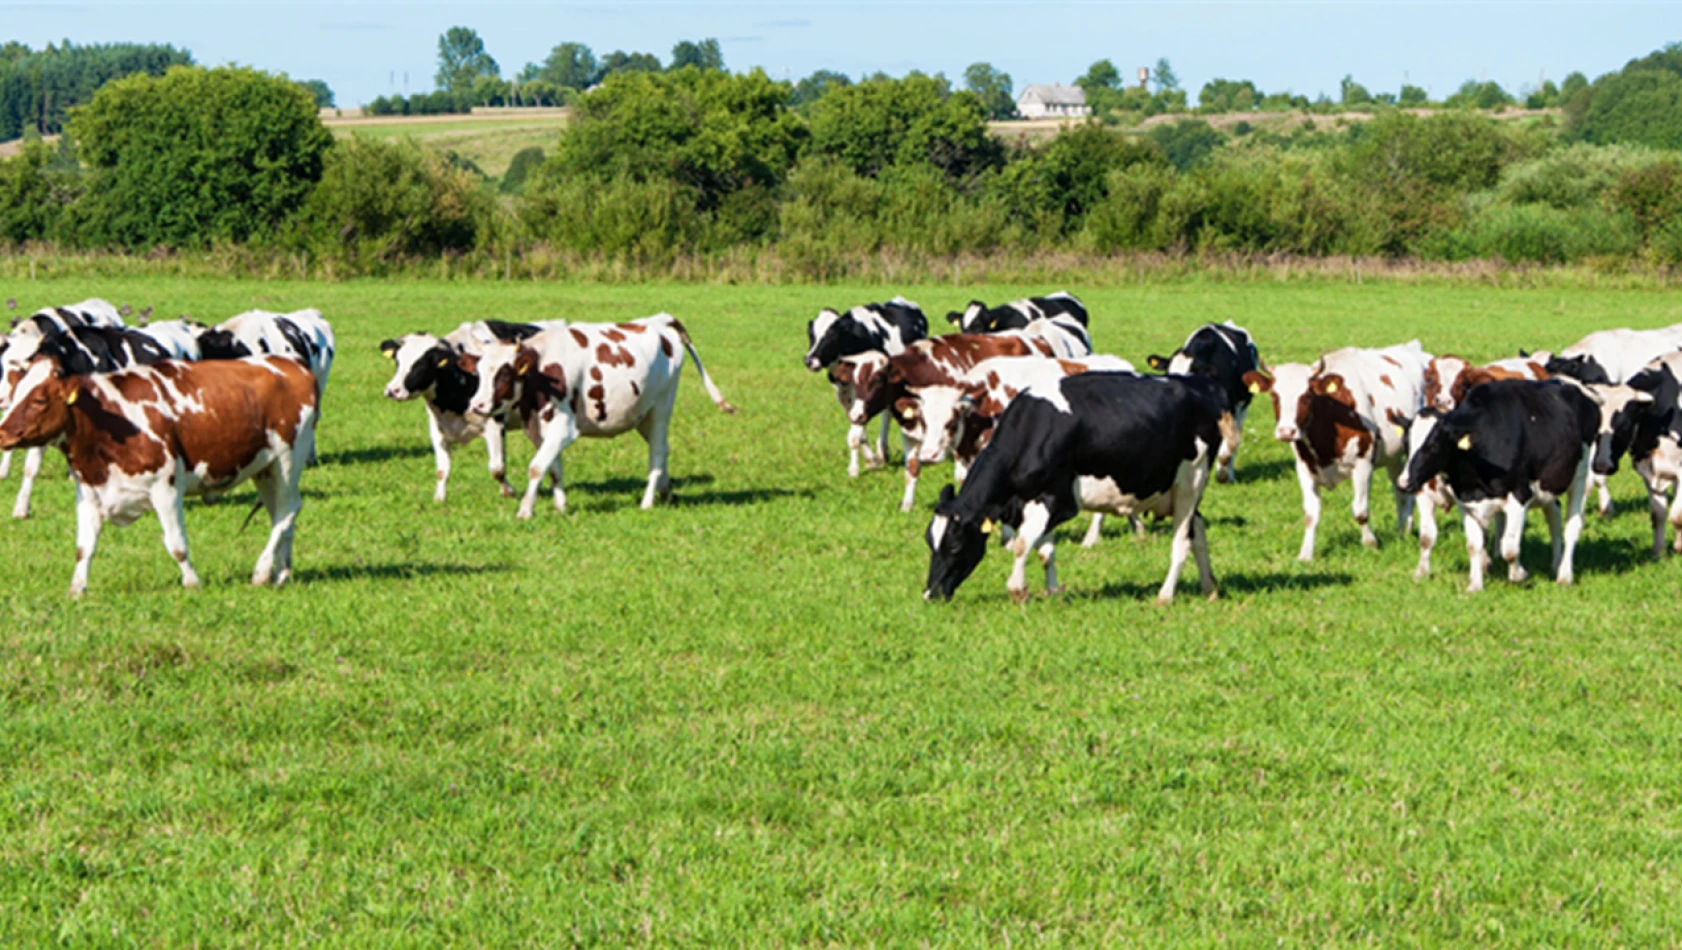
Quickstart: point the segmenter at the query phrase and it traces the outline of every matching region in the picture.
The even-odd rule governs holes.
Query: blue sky
[[[565,39],[586,42],[600,54],[619,48],[654,52],[664,60],[678,40],[718,37],[731,69],[761,66],[776,78],[799,77],[823,67],[856,76],[872,72],[941,71],[956,79],[969,63],[984,59],[1009,73],[1017,84],[1072,80],[1097,58],[1111,58],[1125,75],[1166,55],[1193,96],[1204,81],[1216,77],[1253,79],[1263,90],[1335,95],[1346,72],[1374,91],[1395,91],[1406,78],[1441,98],[1467,78],[1493,79],[1513,90],[1580,69],[1592,78],[1682,36],[1682,2],[1582,2],[1386,3],[1339,0],[1293,3],[1232,2],[938,3],[874,2],[806,3],[423,3],[405,2],[288,3],[233,0],[217,3],[12,3],[0,0],[0,38],[21,40],[36,48],[66,38],[75,42],[156,41],[186,47],[204,65],[233,62],[329,82],[342,105],[357,105],[387,92],[431,88],[438,34],[454,24],[475,27],[508,76]]]

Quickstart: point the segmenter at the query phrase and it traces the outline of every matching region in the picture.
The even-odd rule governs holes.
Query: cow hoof
[[[27,520],[29,517],[29,512],[26,510],[21,512],[14,510],[12,517],[18,520]]]
[[[1379,547],[1379,542],[1376,536],[1367,536],[1362,539],[1363,547],[1376,551]]]
[[[517,511],[516,516],[517,520],[527,521],[531,520],[533,516],[533,512],[531,508],[523,507]]]
[[[1154,602],[1156,606],[1165,608],[1172,604],[1173,598],[1173,594],[1169,594],[1165,595],[1159,595]]]
[[[1223,469],[1216,472],[1216,482],[1222,484],[1231,484],[1234,480],[1233,475]]]
[[[854,465],[850,465],[848,469],[848,475],[852,478],[858,478],[860,474],[860,469],[856,464]]]
[[[1066,586],[1058,585],[1058,586],[1047,588],[1045,592],[1047,598],[1059,598],[1063,596],[1067,590]]]
[[[1031,596],[1029,592],[1025,587],[1018,589],[1009,589],[1008,593],[1012,601],[1018,604],[1025,604],[1030,600]]]
[[[1563,587],[1568,587],[1573,586],[1574,580],[1570,575],[1556,579],[1556,585]]]
[[[68,589],[68,596],[73,599],[80,599],[85,592],[85,587],[73,585]]]
[[[1428,579],[1430,573],[1428,568],[1421,567],[1416,570],[1413,575],[1414,582],[1422,582]]]
[[[1212,603],[1218,601],[1220,597],[1220,592],[1217,587],[1206,592],[1205,596],[1207,601]]]
[[[508,498],[510,499],[516,497],[516,491],[509,485],[505,483],[500,486],[500,493],[503,498]],[[439,500],[443,500],[441,496]]]

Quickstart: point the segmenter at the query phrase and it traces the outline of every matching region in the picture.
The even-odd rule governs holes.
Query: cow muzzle
[[[1275,428],[1274,438],[1278,441],[1285,442],[1295,442],[1299,436],[1299,431],[1295,425],[1289,424],[1281,424]]]
[[[385,393],[386,397],[395,401],[407,401],[411,395],[403,386],[394,384],[385,388]]]
[[[804,362],[809,371],[815,372],[820,371],[823,367],[821,363],[814,357],[809,357],[804,360]]]

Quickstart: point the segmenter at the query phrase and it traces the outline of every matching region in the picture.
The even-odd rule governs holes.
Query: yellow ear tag
[[[77,400],[79,396],[80,390],[72,390],[65,399],[65,405],[68,406],[73,405]]]
[[[1461,437],[1456,444],[1459,449],[1463,451],[1469,450],[1471,447],[1471,436],[1468,434]]]
[[[1395,431],[1398,436],[1405,436],[1407,429],[1402,425],[1398,423],[1394,425]]]
[[[450,360],[446,357],[439,360],[436,364],[438,368],[444,368],[449,364]]]
[[[1258,394],[1262,391],[1259,383],[1251,382],[1248,387],[1249,392],[1253,395]]]
[[[990,535],[993,531],[995,527],[995,522],[989,518],[983,521],[980,530],[983,535]]]
[[[526,374],[529,368],[529,364],[521,364],[516,371],[516,375],[522,376]]]
[[[1325,392],[1328,394],[1332,394],[1338,392],[1338,384],[1335,382],[1329,382],[1326,386]]]

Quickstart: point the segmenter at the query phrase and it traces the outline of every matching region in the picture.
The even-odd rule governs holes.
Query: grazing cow
[[[1229,320],[1222,324],[1208,323],[1194,331],[1180,347],[1167,357],[1152,354],[1146,361],[1154,371],[1176,375],[1200,374],[1214,378],[1225,392],[1241,437],[1244,422],[1254,394],[1244,379],[1247,373],[1268,371],[1249,332]],[[1229,484],[1235,479],[1235,456],[1240,444],[1236,441],[1229,445],[1223,443],[1217,462],[1216,479]]]
[[[956,325],[961,333],[993,333],[1006,330],[1021,329],[1036,320],[1066,315],[1083,328],[1088,326],[1088,312],[1080,300],[1064,290],[1047,296],[1022,299],[991,309],[982,301],[972,300],[962,312],[952,311],[947,314],[947,320]]]
[[[1244,374],[1247,383],[1272,396],[1276,417],[1275,439],[1293,445],[1305,517],[1305,530],[1298,560],[1311,561],[1321,509],[1319,492],[1349,478],[1353,483],[1353,513],[1367,547],[1377,547],[1377,538],[1369,524],[1369,495],[1376,466],[1383,464],[1395,480],[1405,462],[1405,430],[1395,419],[1412,419],[1423,406],[1423,375],[1430,358],[1417,341],[1382,349],[1345,348],[1324,355],[1311,366],[1295,363],[1277,365],[1270,377],[1256,370]],[[1396,489],[1399,530],[1405,535],[1411,522],[1414,496]],[[1421,520],[1434,518],[1428,504],[1421,508]]]
[[[882,416],[884,410],[890,409],[888,388],[877,383],[877,378],[886,371],[888,356],[879,350],[843,356],[828,367],[828,376],[838,400],[849,418],[849,477],[857,477],[860,473],[860,455],[864,456],[866,465],[872,468],[882,467],[887,462],[887,440],[890,416]],[[867,431],[869,421],[882,417],[879,445],[874,449],[868,442]],[[913,463],[912,455],[914,451],[912,440],[901,424],[902,444],[908,469]]]
[[[927,319],[917,304],[897,296],[889,303],[872,303],[854,307],[845,314],[826,307],[807,325],[809,348],[804,360],[806,367],[814,372],[835,366],[846,357],[875,353],[891,356],[901,353],[906,347],[928,336]],[[887,462],[888,418],[883,418],[876,451],[872,452],[866,427],[876,414],[850,424],[847,440],[850,456],[849,477],[859,476],[859,456],[862,449],[869,467],[880,467]],[[838,399],[845,406],[852,401],[851,369],[843,368],[840,373],[830,373],[830,379]]]
[[[453,448],[483,436],[486,442],[490,475],[499,483],[504,498],[516,494],[506,479],[505,452],[506,413],[483,417],[468,411],[468,404],[480,384],[477,376],[462,367],[460,357],[481,354],[488,345],[519,343],[546,329],[565,329],[566,321],[546,321],[534,324],[520,324],[497,321],[477,321],[464,323],[442,339],[426,333],[413,333],[380,343],[381,352],[394,362],[394,375],[384,390],[387,397],[400,402],[421,396],[427,407],[430,439],[435,455],[436,473],[435,502],[445,502]]]
[[[1600,402],[1603,421],[1602,441],[1598,443],[1593,472],[1602,479],[1616,471],[1618,458],[1627,453],[1647,489],[1653,536],[1653,553],[1656,558],[1664,555],[1666,523],[1676,528],[1675,550],[1682,554],[1682,491],[1677,491],[1674,503],[1668,497],[1682,479],[1682,351],[1661,357],[1630,378],[1626,384],[1588,387]]]
[[[335,336],[331,326],[316,309],[311,308],[284,314],[255,310],[240,314],[200,334],[199,343],[202,360],[238,359],[249,356],[273,354],[291,357],[303,363],[316,378],[318,403],[326,388],[335,352]]]
[[[302,502],[298,481],[315,431],[316,385],[313,376],[294,360],[270,357],[211,363],[162,362],[101,375],[68,375],[54,356],[44,354],[31,362],[0,425],[0,447],[58,445],[67,457],[77,488],[77,559],[69,593],[78,597],[87,587],[89,565],[105,521],[127,526],[149,510],[158,513],[166,548],[181,567],[183,586],[194,587],[200,582],[190,562],[184,527],[183,500],[186,495],[225,491],[250,478],[271,518],[272,531],[251,578],[254,584],[283,584],[290,578],[293,530]]]
[[[28,317],[11,321],[11,330],[0,343],[0,412],[6,407],[11,389],[22,376],[24,368],[34,356],[41,341],[47,336],[81,326],[122,327],[124,322],[118,311],[108,302],[98,298],[91,298],[79,303],[43,309]],[[26,451],[25,478],[32,481],[42,462],[42,453],[37,450]],[[12,452],[0,452],[0,479],[10,474]],[[20,517],[27,516],[26,504]],[[15,308],[15,300],[8,300]]]
[[[635,428],[649,444],[649,472],[642,508],[651,508],[658,497],[670,497],[668,433],[685,351],[694,362],[709,396],[722,411],[735,413],[707,374],[682,323],[667,313],[625,323],[613,324],[571,324],[565,329],[542,332],[521,343],[488,346],[481,357],[463,356],[462,367],[478,374],[480,383],[468,411],[485,416],[518,407],[537,452],[528,468],[528,483],[517,517],[531,519],[540,482],[545,471],[552,475],[555,509],[565,512],[561,452],[579,437],[611,438]]]
[[[171,358],[171,354],[148,335],[132,329],[82,323],[77,323],[64,330],[55,330],[35,342],[29,364],[9,364],[7,374],[8,390],[20,384],[29,366],[38,357],[51,357],[66,375],[81,375],[112,372],[125,367],[150,364]],[[32,446],[27,449],[18,493],[12,514],[17,520],[30,517],[33,487],[43,462],[43,448]]]
[[[1546,511],[1553,543],[1552,569],[1559,584],[1572,584],[1574,548],[1579,537],[1591,459],[1602,428],[1601,412],[1592,398],[1576,386],[1551,381],[1501,380],[1472,387],[1454,410],[1443,415],[1434,409],[1423,410],[1412,423],[1413,448],[1397,488],[1416,492],[1437,474],[1443,474],[1462,511],[1470,564],[1469,592],[1481,591],[1488,559],[1484,534],[1498,513],[1505,516],[1499,550],[1509,565],[1509,580],[1521,583],[1528,575],[1519,560],[1526,511],[1539,503]],[[1562,539],[1559,499],[1566,498],[1567,510]]]
[[[1019,395],[1003,413],[992,441],[980,454],[958,494],[945,486],[925,538],[932,553],[924,598],[947,600],[982,560],[990,533],[1003,526],[1015,561],[1006,589],[1018,602],[1027,598],[1025,571],[1029,551],[1037,553],[1044,567],[1047,593],[1057,592],[1053,529],[1084,509],[1131,516],[1146,512],[1173,517],[1174,536],[1169,570],[1157,597],[1159,605],[1171,601],[1187,554],[1195,552],[1203,592],[1212,599],[1216,592],[1208,554],[1205,522],[1198,511],[1216,446],[1233,424],[1232,416],[1207,381],[1194,377],[1145,377],[1124,373],[1086,373],[1062,378],[1049,388],[1033,387]]]
[[[42,309],[29,317],[13,320],[11,324],[14,334],[21,331],[27,334],[29,325],[34,324],[42,333],[54,329],[64,330],[76,326],[121,327],[125,325],[120,311],[110,303],[100,298],[90,298],[78,303]]]
[[[198,338],[209,329],[201,324],[185,320],[170,320],[143,324],[135,328],[133,332],[145,335],[170,354],[171,358],[192,361],[202,358]]]

